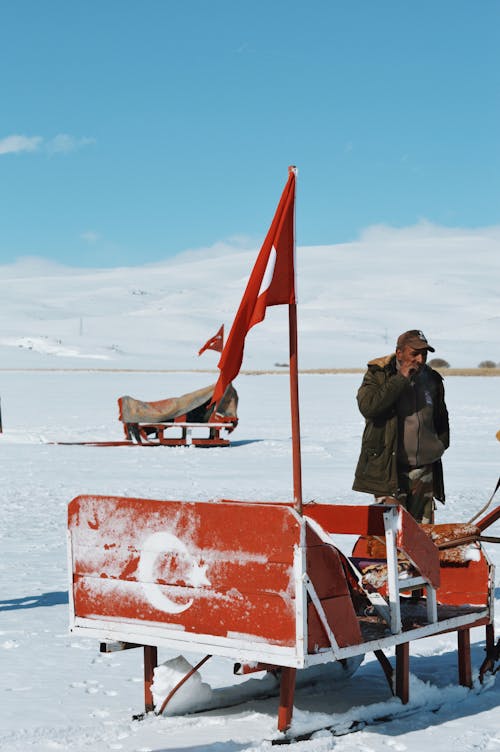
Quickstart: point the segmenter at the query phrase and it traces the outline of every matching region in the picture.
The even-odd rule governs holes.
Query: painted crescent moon
[[[169,599],[154,580],[154,569],[157,558],[161,554],[178,552],[187,557],[193,565],[195,564],[184,543],[174,535],[168,532],[161,531],[152,534],[144,540],[137,570],[142,587],[149,602],[157,609],[170,614],[178,614],[188,609],[194,603],[192,598],[183,604]]]

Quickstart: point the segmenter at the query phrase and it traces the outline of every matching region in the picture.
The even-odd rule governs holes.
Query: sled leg
[[[278,714],[278,731],[285,731],[290,727],[293,711],[293,703],[296,678],[296,668],[284,667],[281,672],[280,695],[280,702]]]
[[[494,649],[495,642],[494,637],[494,625],[490,623],[486,625],[486,652],[489,653]]]
[[[457,631],[458,641],[458,660],[459,682],[461,686],[472,687],[471,653],[470,650],[470,629],[462,629]]]
[[[494,624],[486,624],[486,644],[485,646],[486,656],[479,670],[479,676],[481,683],[483,682],[485,673],[491,672],[493,674],[497,673],[498,668],[494,665],[500,660],[500,638],[495,646]]]
[[[157,666],[157,647],[153,646],[148,646],[144,645],[144,686],[145,712],[147,713],[154,710],[154,702],[151,688],[153,683],[154,675],[154,670]]]
[[[127,424],[127,425],[131,438],[134,440],[139,444],[143,443],[142,442],[142,439],[139,428],[138,424],[131,424],[133,423]]]
[[[385,653],[380,649],[373,651],[379,663],[383,670],[390,688],[393,695],[395,694],[394,687],[394,671],[391,664]]]
[[[409,700],[409,643],[403,643],[396,646],[395,650],[396,656],[396,671],[395,692],[396,696],[400,698],[403,704],[407,704]]]

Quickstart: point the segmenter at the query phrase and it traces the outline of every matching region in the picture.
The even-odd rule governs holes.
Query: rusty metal
[[[60,442],[47,442],[51,444],[69,446],[83,446],[106,447],[129,446],[138,446],[133,441],[127,440],[117,440],[113,441],[82,441]],[[154,443],[152,446],[156,446]]]
[[[296,668],[286,667],[281,671],[280,693],[280,697],[278,713],[278,730],[283,732],[287,730],[291,724],[296,678]]]
[[[472,674],[471,661],[470,638],[470,629],[462,629],[457,631],[458,645],[458,655],[459,683],[463,686],[472,687]]]
[[[500,505],[494,509],[487,515],[476,523],[478,528],[480,529],[481,533],[499,519],[500,519]]]
[[[279,670],[279,667],[273,664],[264,663],[258,662],[253,663],[235,663],[233,669],[233,673],[236,675],[245,675],[264,671],[269,672],[275,672]]]
[[[395,687],[395,695],[400,698],[402,704],[407,704],[409,700],[409,642],[405,642],[395,646],[396,658]]]
[[[379,663],[382,668],[388,683],[390,689],[392,694],[395,695],[394,678],[394,670],[389,660],[385,654],[382,650],[375,650],[374,653]]]
[[[168,703],[177,692],[192,675],[210,658],[212,656],[208,654],[202,659],[184,675],[184,676],[173,688],[168,694],[163,701],[157,714],[158,715],[162,715]]]
[[[144,645],[144,689],[145,711],[147,713],[154,710],[154,701],[152,693],[152,686],[154,679],[154,671],[157,666],[157,647],[154,646]]]
[[[289,306],[289,318],[290,376],[291,421],[292,433],[293,488],[294,498],[294,507],[299,514],[302,514],[302,480],[301,457],[300,428],[298,377],[297,342],[297,313],[296,304],[294,303]]]

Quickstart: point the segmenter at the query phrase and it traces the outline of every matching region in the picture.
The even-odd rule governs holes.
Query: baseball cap
[[[430,346],[425,336],[421,330],[415,330],[417,329],[407,331],[400,335],[397,340],[396,349],[401,349],[407,346],[409,346],[417,350],[421,350],[425,349],[432,352],[436,352],[434,348]]]

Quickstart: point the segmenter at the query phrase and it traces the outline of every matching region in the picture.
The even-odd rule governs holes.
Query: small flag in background
[[[203,352],[210,349],[219,352],[223,352],[224,328],[224,324],[222,324],[220,328],[216,334],[207,341],[199,351],[198,355],[200,356]]]
[[[238,374],[243,358],[245,338],[250,328],[264,319],[267,306],[295,303],[294,246],[294,220],[296,168],[290,166],[288,179],[270,228],[262,246],[251,274],[218,365],[220,373],[214,392],[212,401],[216,403],[221,399],[227,386]]]

